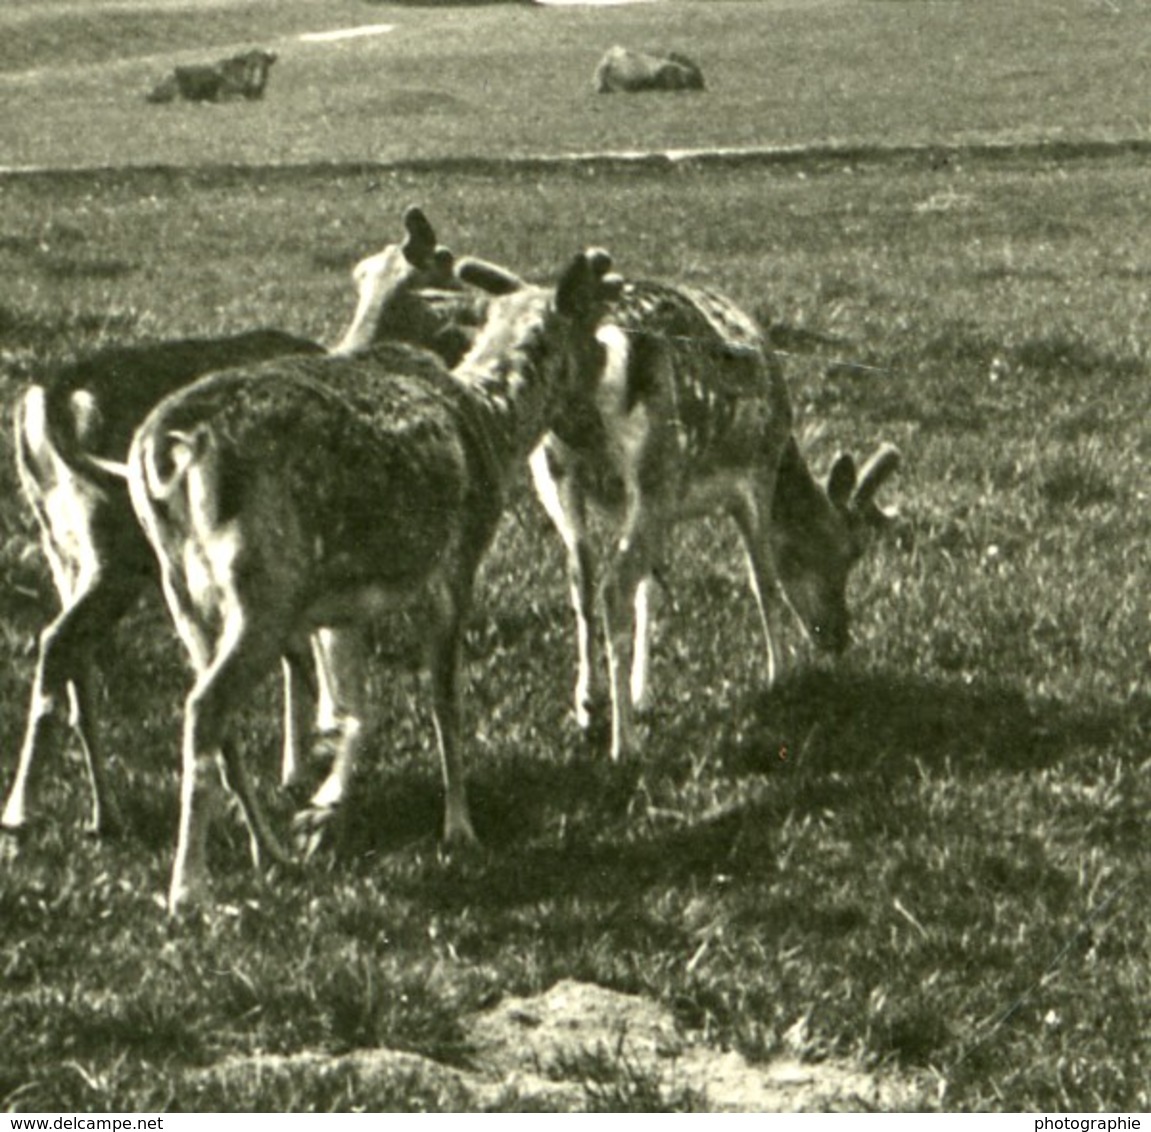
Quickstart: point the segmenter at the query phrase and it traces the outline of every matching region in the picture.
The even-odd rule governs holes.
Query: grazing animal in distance
[[[602,608],[612,717],[611,754],[616,759],[637,747],[634,708],[645,706],[649,693],[650,587],[656,572],[674,553],[671,527],[680,520],[712,514],[729,514],[741,533],[765,640],[768,684],[774,683],[777,665],[772,623],[774,603],[780,593],[819,648],[840,652],[850,639],[846,589],[850,571],[884,518],[873,499],[900,462],[894,446],[882,445],[858,475],[853,457],[842,455],[831,470],[826,490],[815,482],[794,439],[791,406],[782,373],[755,321],[722,295],[706,289],[639,280],[628,284],[597,331],[605,359],[590,411],[565,415],[529,460],[537,494],[565,545],[577,628],[576,720],[583,729],[590,725],[595,685],[596,609]],[[587,521],[589,507],[606,518],[606,545],[596,554]]]
[[[172,102],[178,97],[195,102],[217,102],[239,98],[251,101],[263,98],[271,67],[277,60],[276,53],[256,49],[209,64],[180,65],[146,95],[146,100],[153,103]]]
[[[180,832],[169,892],[170,913],[197,899],[208,883],[204,844],[217,763],[239,800],[254,850],[287,860],[251,788],[245,763],[228,734],[228,718],[275,662],[323,625],[356,635],[375,611],[418,607],[424,614],[434,717],[446,787],[444,835],[447,844],[473,841],[460,748],[459,662],[463,627],[476,570],[502,514],[508,481],[568,397],[576,397],[599,365],[595,326],[620,286],[605,252],[586,252],[571,260],[555,288],[525,287],[495,300],[472,348],[451,372],[426,351],[380,347],[362,354],[266,363],[209,376],[163,400],[137,431],[128,458],[132,504],[160,563],[167,604],[197,674],[185,705]]]
[[[593,85],[597,93],[631,93],[657,91],[703,91],[705,87],[702,71],[691,59],[677,52],[656,54],[631,50],[614,45],[604,54],[595,71]]]
[[[88,771],[91,794],[89,829],[108,833],[119,825],[118,808],[107,783],[97,726],[94,684],[98,643],[106,640],[155,574],[155,560],[135,520],[124,479],[124,461],[134,429],[163,397],[209,372],[288,354],[323,354],[319,344],[269,329],[230,337],[170,341],[111,348],[49,373],[22,392],[15,409],[16,459],[22,491],[36,519],[62,609],[41,632],[25,731],[14,776],[0,820],[0,828],[19,829],[27,822],[29,779],[50,726],[66,706]],[[379,337],[415,340],[424,335],[454,362],[463,354],[463,331],[452,335],[452,288],[463,297],[453,273],[451,252],[437,243],[435,232],[422,211],[411,207],[404,215],[405,236],[401,244],[390,245],[357,267],[361,298],[370,290],[370,302],[362,302],[349,330],[360,349]],[[312,680],[305,654],[284,657],[285,682],[283,780],[289,786],[298,775],[300,741],[310,725],[302,718]],[[417,293],[428,288],[428,305],[445,312],[430,323]],[[459,307],[475,319],[474,299]]]

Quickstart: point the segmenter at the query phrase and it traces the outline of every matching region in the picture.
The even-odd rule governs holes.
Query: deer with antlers
[[[96,646],[107,638],[155,573],[154,558],[133,514],[126,487],[124,458],[133,432],[153,406],[165,396],[209,372],[286,355],[322,354],[321,345],[277,331],[264,330],[228,337],[161,342],[108,349],[50,373],[23,391],[15,410],[16,461],[23,493],[37,520],[62,610],[41,632],[26,727],[14,776],[0,820],[0,828],[15,830],[27,824],[29,780],[50,726],[65,705],[88,770],[91,798],[89,828],[98,834],[119,826],[118,807],[108,784],[97,726],[94,689]],[[354,272],[359,305],[335,353],[346,354],[368,349],[376,340],[398,340],[428,346],[453,365],[466,351],[486,302],[463,288],[453,273],[453,259],[420,209],[411,207],[404,214],[405,239],[360,262]],[[299,775],[299,747],[311,724],[303,716],[314,682],[306,650],[284,657],[285,688],[283,780],[290,785]],[[340,642],[320,640],[315,649],[320,668],[321,728],[333,713],[325,672],[343,662]]]
[[[730,514],[741,533],[765,640],[768,684],[774,683],[777,665],[772,623],[779,594],[820,648],[840,652],[850,639],[846,591],[850,570],[884,519],[875,495],[900,464],[896,448],[882,444],[859,474],[850,454],[836,460],[825,488],[815,482],[793,436],[791,408],[783,376],[756,322],[725,297],[708,289],[649,282],[629,283],[597,331],[605,359],[594,397],[580,413],[569,413],[533,452],[530,463],[537,494],[565,544],[577,630],[576,722],[589,726],[593,700],[596,604],[602,605],[612,719],[610,752],[615,760],[638,745],[634,715],[649,697],[650,582],[666,556],[674,523],[707,514]],[[594,553],[587,518],[592,507],[607,520],[606,551]],[[494,290],[517,283],[488,275],[484,282]]]
[[[621,291],[605,252],[587,252],[570,261],[555,288],[522,286],[492,301],[472,348],[451,372],[424,352],[392,347],[344,357],[290,359],[212,375],[162,401],[137,432],[128,457],[132,504],[159,561],[165,597],[197,676],[185,703],[180,831],[169,893],[170,912],[200,897],[207,882],[204,841],[217,764],[240,802],[254,850],[289,859],[263,815],[239,751],[228,736],[228,718],[270,667],[323,626],[356,637],[373,612],[414,607],[424,612],[434,720],[445,783],[444,837],[448,844],[475,840],[463,781],[459,678],[461,634],[476,570],[502,513],[508,480],[567,402],[579,400],[599,369],[601,347],[594,332],[607,303]]]

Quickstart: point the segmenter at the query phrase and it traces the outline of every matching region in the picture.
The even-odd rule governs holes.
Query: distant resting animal
[[[701,70],[692,60],[677,52],[653,54],[631,50],[615,45],[607,51],[596,68],[594,79],[594,87],[597,93],[694,90],[705,90],[705,85]]]
[[[189,101],[217,102],[235,98],[257,100],[263,97],[271,66],[277,59],[276,53],[255,49],[214,63],[179,66],[146,95],[146,100],[153,103],[167,103],[179,97]]]

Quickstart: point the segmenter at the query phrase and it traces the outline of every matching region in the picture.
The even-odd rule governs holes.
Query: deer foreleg
[[[778,671],[778,652],[775,642],[777,626],[778,584],[774,556],[769,546],[764,525],[764,509],[751,500],[735,510],[734,515],[743,540],[748,564],[749,580],[759,615],[765,647],[766,682],[769,690],[774,686]]]
[[[633,695],[638,671],[641,693],[646,682],[647,656],[646,591],[642,600],[644,615],[642,657],[636,657],[640,628],[634,619],[641,602],[640,593],[651,576],[654,562],[658,561],[658,525],[655,514],[636,499],[629,507],[629,516],[603,582],[603,612],[612,712],[611,758],[616,761],[638,747],[634,714]]]
[[[596,664],[595,660],[596,634],[595,622],[596,568],[586,529],[586,507],[576,474],[558,441],[550,438],[533,452],[530,463],[536,494],[565,546],[571,602],[576,619],[577,671],[574,696],[574,715],[578,726],[585,730],[590,726],[594,709]]]

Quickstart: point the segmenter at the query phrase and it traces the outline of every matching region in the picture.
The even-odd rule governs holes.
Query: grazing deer
[[[675,521],[719,512],[732,516],[742,536],[765,639],[769,687],[777,673],[771,607],[778,590],[819,647],[840,652],[850,637],[845,591],[850,570],[882,518],[874,496],[900,462],[894,447],[882,445],[858,477],[851,456],[840,456],[824,490],[813,480],[792,434],[792,413],[782,375],[755,322],[721,295],[702,288],[639,282],[628,285],[598,331],[606,357],[591,414],[567,416],[530,457],[536,492],[565,544],[577,623],[578,669],[574,711],[581,728],[589,725],[593,691],[597,560],[588,535],[588,505],[607,517],[610,541],[598,594],[602,604],[612,714],[611,755],[616,759],[637,745],[633,709],[644,706],[648,693],[650,584],[666,553]]]
[[[136,433],[129,455],[129,487],[134,508],[159,561],[165,596],[197,676],[185,704],[180,831],[169,893],[170,912],[197,898],[207,883],[204,843],[217,763],[240,802],[257,860],[261,848],[275,859],[287,859],[251,788],[245,764],[227,734],[228,717],[276,662],[324,626],[354,640],[372,613],[415,606],[424,612],[434,718],[445,783],[445,839],[449,844],[475,840],[466,800],[460,744],[459,666],[462,630],[477,567],[499,521],[509,479],[551,422],[598,372],[600,347],[593,333],[607,302],[621,291],[605,252],[587,252],[571,261],[554,289],[523,286],[493,301],[473,347],[452,372],[427,352],[393,346],[351,356],[277,361],[210,376],[162,401]]]
[[[91,789],[90,830],[100,833],[118,826],[117,806],[107,787],[95,716],[94,671],[96,652],[154,574],[154,560],[133,515],[124,482],[115,475],[115,462],[123,460],[133,431],[151,407],[164,396],[211,370],[292,353],[323,353],[317,344],[274,331],[258,331],[229,338],[195,339],[108,349],[52,373],[22,392],[15,409],[16,460],[22,491],[36,518],[62,609],[41,632],[27,721],[16,772],[0,821],[6,830],[26,824],[29,778],[48,726],[66,704],[87,767]]]
[[[70,707],[71,723],[84,756],[91,785],[90,830],[103,833],[118,825],[117,806],[107,787],[95,716],[94,646],[105,641],[154,573],[155,560],[136,522],[125,485],[123,461],[134,429],[160,399],[208,372],[289,354],[320,354],[322,346],[275,331],[258,331],[233,337],[185,340],[109,349],[57,371],[23,391],[15,409],[16,461],[23,492],[37,519],[62,610],[42,632],[26,727],[16,772],[0,821],[0,828],[17,829],[26,824],[29,778],[48,726],[65,703]],[[452,271],[452,253],[438,244],[433,228],[418,208],[404,213],[405,239],[362,261],[355,270],[360,305],[336,351],[365,349],[377,338],[406,340],[430,346],[454,364],[464,352],[484,307],[461,288]],[[289,785],[298,776],[298,745],[309,724],[301,720],[302,688],[312,686],[305,653],[285,656],[284,782]]]

